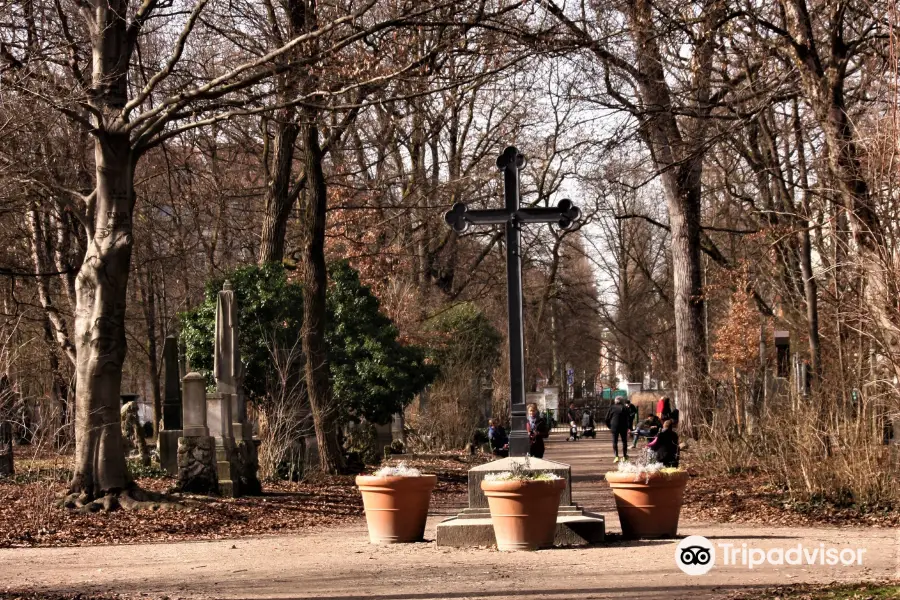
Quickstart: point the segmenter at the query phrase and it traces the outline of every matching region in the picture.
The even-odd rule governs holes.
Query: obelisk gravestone
[[[161,467],[173,476],[177,475],[177,447],[178,439],[182,434],[182,396],[178,349],[178,341],[176,337],[168,336],[165,340],[163,350],[164,384],[162,415],[162,423],[157,441],[157,445]]]

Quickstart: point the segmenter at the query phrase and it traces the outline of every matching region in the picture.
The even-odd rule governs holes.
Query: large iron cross
[[[504,173],[505,209],[469,210],[464,203],[456,203],[445,215],[445,220],[458,234],[466,231],[470,225],[505,225],[507,257],[508,301],[508,324],[510,351],[511,427],[509,438],[510,456],[526,456],[529,450],[529,438],[526,427],[527,420],[525,398],[524,332],[523,315],[521,255],[520,249],[522,223],[556,223],[565,231],[575,227],[580,217],[580,210],[569,200],[561,200],[555,208],[533,207],[520,208],[519,171],[525,166],[525,157],[514,147],[508,147],[497,160],[497,168]]]

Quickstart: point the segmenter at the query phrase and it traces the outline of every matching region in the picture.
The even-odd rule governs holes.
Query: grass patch
[[[749,600],[778,598],[782,600],[900,600],[900,582],[876,582],[874,583],[846,584],[834,584],[818,586],[806,585],[785,586],[767,590],[763,592],[734,596],[735,599]]]

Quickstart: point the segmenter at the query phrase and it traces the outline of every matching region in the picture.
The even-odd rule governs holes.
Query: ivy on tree
[[[344,260],[329,265],[326,336],[331,387],[344,422],[364,418],[368,421],[381,424],[387,423],[393,414],[401,410],[436,377],[437,369],[426,362],[425,351],[415,346],[405,346],[398,341],[398,331],[391,320],[380,312],[379,302],[367,287],[362,285],[357,272]],[[241,355],[245,370],[244,390],[252,401],[264,405],[267,397],[266,382],[274,376],[271,355],[271,347],[292,348],[302,338],[302,286],[289,280],[285,268],[275,262],[260,266],[247,266],[210,281],[206,286],[204,302],[193,310],[182,314],[182,334],[191,368],[206,373],[211,381],[217,294],[227,278],[238,299]],[[298,368],[298,376],[302,376],[302,368]]]

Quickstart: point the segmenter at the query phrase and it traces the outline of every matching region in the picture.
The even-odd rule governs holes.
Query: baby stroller
[[[582,416],[582,437],[589,437],[595,440],[596,436],[595,426],[593,416],[591,412],[586,409]]]

